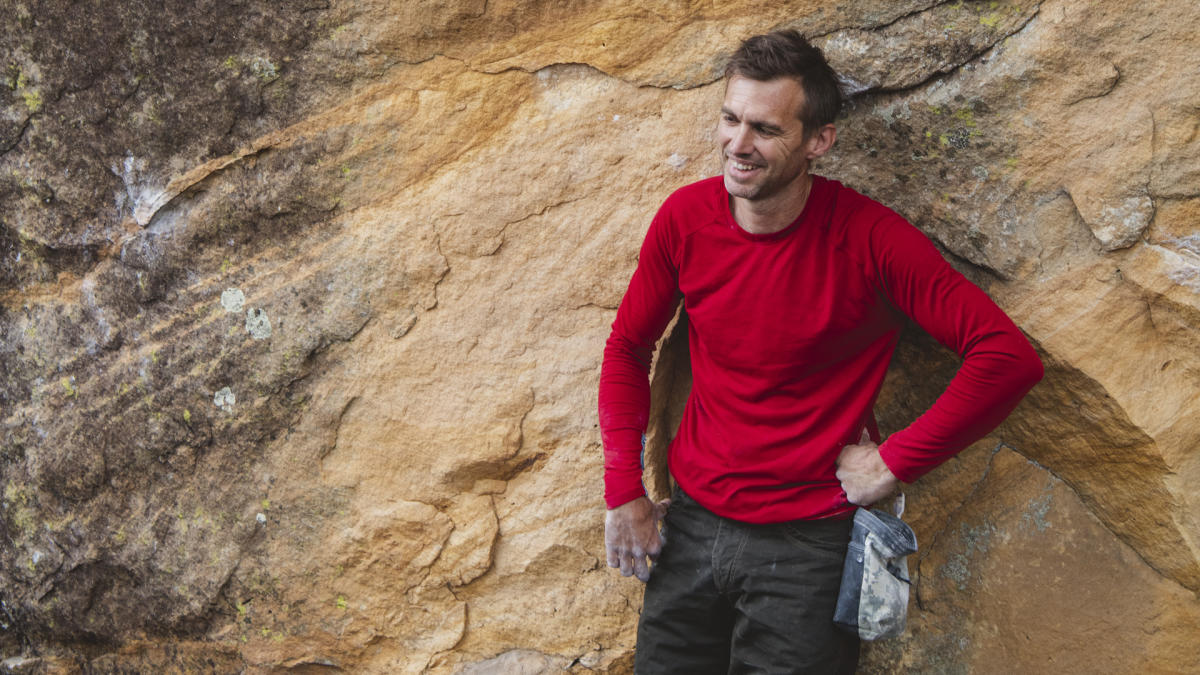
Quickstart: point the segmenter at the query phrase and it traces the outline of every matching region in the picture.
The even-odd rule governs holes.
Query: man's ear
[[[810,137],[806,143],[806,158],[811,161],[824,155],[832,148],[836,141],[837,134],[836,129],[834,124],[830,123],[819,127]]]

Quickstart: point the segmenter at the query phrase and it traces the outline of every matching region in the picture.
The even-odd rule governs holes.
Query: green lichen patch
[[[37,505],[33,498],[33,492],[28,487],[14,483],[9,483],[4,490],[2,508],[2,512],[11,529],[24,538],[32,536],[36,530],[38,518]]]
[[[43,103],[41,92],[34,90],[24,90],[21,94],[24,103],[26,107],[31,114],[41,111]]]

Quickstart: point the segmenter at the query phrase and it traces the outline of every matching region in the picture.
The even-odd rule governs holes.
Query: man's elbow
[[[1025,337],[1021,335],[1022,348],[1018,351],[1014,366],[1009,374],[1018,384],[1018,388],[1024,394],[1030,390],[1043,379],[1045,370],[1043,362],[1035,350]]]
[[[654,348],[654,344],[646,345],[637,343],[623,336],[614,329],[607,340],[603,353],[602,369],[618,364],[636,368],[644,373],[648,374],[651,366]]]
[[[1044,365],[1036,350],[1022,332],[1014,326],[1010,330],[993,334],[989,352],[990,360],[989,369],[996,385],[1009,396],[1015,397],[1014,403],[1025,396],[1044,376]]]

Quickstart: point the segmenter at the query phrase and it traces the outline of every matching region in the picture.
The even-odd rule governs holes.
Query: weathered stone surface
[[[1145,566],[1133,549],[1122,543],[1090,513],[1071,489],[1044,468],[1001,445],[982,442],[933,475],[910,495],[914,526],[924,547],[914,572],[917,594],[911,599],[909,633],[900,639],[870,645],[866,653],[866,672],[1194,672],[1200,665],[1193,638],[1200,626],[1200,609],[1193,594]],[[942,487],[970,486],[969,493],[947,505]],[[933,513],[924,513],[925,499],[938,500]],[[1089,645],[1086,649],[1063,648],[1078,643]]]
[[[998,432],[911,488],[910,514],[921,541],[910,635],[867,651],[864,670],[995,671],[1194,670],[1200,575],[1200,397],[1195,396],[1200,315],[1200,175],[1198,10],[1189,3],[1037,1],[857,3],[530,3],[446,0],[442,2],[131,4],[106,8],[16,1],[0,36],[0,457],[0,672],[629,672],[641,587],[605,568],[595,394],[600,352],[651,213],[673,188],[717,171],[712,136],[723,56],[744,36],[785,25],[815,35],[856,92],[835,151],[818,169],[882,200],[916,223],[1011,314],[1045,356],[1048,377]],[[903,342],[877,408],[885,431],[905,426],[936,397],[955,370],[955,360],[915,330]],[[664,340],[654,371],[648,487],[665,494],[664,452],[690,384],[683,317]]]
[[[883,26],[844,28],[815,41],[829,56],[831,64],[844,77],[848,93],[857,94],[869,91],[910,89],[934,78],[957,69],[982,55],[1003,39],[1023,28],[1035,14],[1041,3],[1025,0],[1017,2],[960,3],[940,3],[921,11],[909,13]]]

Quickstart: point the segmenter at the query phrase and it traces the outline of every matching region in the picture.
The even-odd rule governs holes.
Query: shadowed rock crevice
[[[688,318],[681,302],[676,317],[667,328],[657,350],[651,376],[651,407],[644,451],[643,462],[647,470],[645,481],[647,490],[653,499],[659,500],[670,496],[673,482],[668,471],[668,447],[677,432],[690,391],[692,382],[688,336]]]
[[[1177,498],[1168,490],[1166,483],[1173,472],[1166,463],[1156,442],[1131,422],[1126,414],[1100,385],[1077,370],[1052,358],[1046,358],[1047,377],[1007,425],[1014,444],[1066,482],[1104,525],[1132,547],[1158,573],[1192,591],[1200,590],[1200,570],[1174,520],[1157,515],[1147,520],[1141,508],[1156,514],[1172,514],[1180,508]],[[1042,432],[1053,420],[1064,433],[1049,441]],[[1062,414],[1073,409],[1074,415]]]
[[[936,548],[940,540],[947,535],[947,530],[955,515],[967,506],[986,481],[996,454],[1005,446],[997,444],[987,455],[987,459],[982,472],[971,484],[965,495],[960,502],[952,506],[948,516],[938,523],[939,528],[929,535],[923,536],[919,543],[919,550],[915,566],[912,590],[915,596],[914,601],[923,610],[927,609],[922,600],[921,593],[922,585],[921,580],[925,573],[922,568],[930,550]]]

